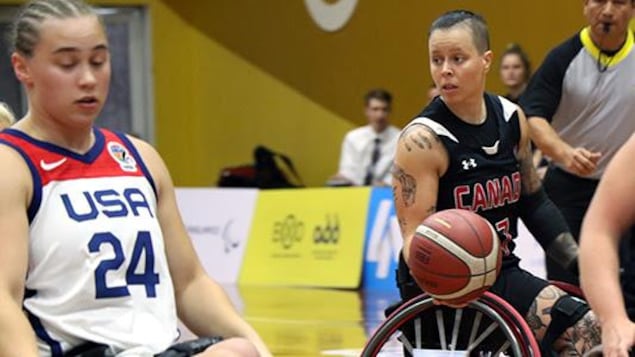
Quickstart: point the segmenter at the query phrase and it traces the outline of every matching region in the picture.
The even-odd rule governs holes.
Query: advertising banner
[[[209,275],[219,282],[226,284],[232,284],[237,282],[243,258],[258,193],[257,189],[223,189],[201,188],[176,188],[177,203],[184,222],[200,260]]]
[[[363,319],[360,295],[355,291],[311,288],[265,287],[241,286],[240,290],[245,306],[244,315],[247,320],[259,333],[274,355],[295,356],[312,356],[327,355],[329,350],[360,350],[348,356],[359,356],[367,338],[362,323]]]
[[[391,189],[387,187],[379,187],[372,190],[368,211],[365,239],[365,247],[363,273],[363,288],[371,290],[396,290],[395,272],[403,242],[395,210]]]
[[[370,188],[319,188],[315,189],[262,191],[259,196],[256,210],[240,280],[240,284],[303,286],[345,288],[357,288],[360,282],[362,262],[364,232]]]

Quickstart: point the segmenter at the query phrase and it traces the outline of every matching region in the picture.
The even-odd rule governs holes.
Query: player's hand
[[[597,167],[597,163],[602,155],[598,152],[592,152],[584,148],[579,147],[577,148],[570,148],[565,155],[563,162],[566,170],[574,174],[581,176],[587,176],[594,172]]]
[[[630,349],[635,345],[635,323],[626,320],[622,322],[618,322],[606,321],[602,326],[602,335],[603,355],[609,357],[628,357]]]

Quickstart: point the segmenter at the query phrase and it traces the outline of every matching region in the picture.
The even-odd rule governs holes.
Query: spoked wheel
[[[362,354],[363,357],[380,356],[411,356],[415,349],[458,351],[467,351],[472,356],[540,356],[539,348],[531,331],[521,316],[506,302],[492,293],[486,292],[483,296],[469,304],[466,308],[456,309],[434,305],[431,297],[425,294],[418,296],[399,307],[384,321],[369,340]]]

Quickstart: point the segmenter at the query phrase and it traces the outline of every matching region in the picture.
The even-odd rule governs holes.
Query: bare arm
[[[537,117],[530,117],[528,120],[531,131],[531,138],[538,147],[544,154],[563,166],[568,171],[575,174],[583,176],[591,174],[596,168],[596,164],[602,154],[591,152],[583,148],[574,148],[560,138],[560,137],[545,118]]]
[[[530,126],[522,110],[518,109],[519,122],[521,135],[519,144],[518,153],[517,155],[520,163],[520,171],[522,178],[521,185],[523,194],[532,194],[539,190],[542,184],[535,168],[533,155],[531,149],[530,131],[533,131],[533,126]],[[550,126],[549,129],[553,131]]]
[[[0,271],[0,356],[38,356],[36,341],[33,331],[22,310],[22,305],[28,262],[28,227],[27,208],[32,190],[31,179],[28,167],[16,152],[4,145],[0,145]]]
[[[619,280],[618,245],[623,234],[635,221],[635,200],[632,194],[635,190],[635,173],[632,168],[632,163],[635,156],[635,136],[632,136],[614,157],[605,172],[584,219],[581,232],[580,251],[581,284],[589,303],[601,322],[603,333],[602,337],[605,348],[620,349],[625,356],[625,350],[635,343],[635,326],[628,320],[623,300]]]
[[[158,196],[158,216],[165,242],[165,246],[170,272],[174,285],[178,316],[194,333],[200,336],[242,337],[251,341],[257,348],[261,356],[267,356],[271,355],[264,343],[257,333],[238,313],[220,285],[208,277],[201,265],[182,221],[177,207],[174,189],[168,170],[156,151],[150,145],[138,140],[133,140],[147,164],[157,186]]]
[[[405,129],[398,142],[394,160],[393,177],[393,191],[396,210],[404,241],[403,253],[405,258],[408,262],[410,243],[417,227],[423,222],[425,218],[436,211],[436,207],[439,177],[446,171],[449,164],[447,153],[440,140],[430,129],[422,125],[414,125]]]

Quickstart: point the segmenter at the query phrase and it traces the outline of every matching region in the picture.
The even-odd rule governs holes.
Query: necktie
[[[374,141],[374,145],[373,150],[371,156],[371,162],[368,168],[367,173],[364,180],[364,185],[371,185],[373,181],[374,168],[379,159],[380,155],[380,151],[381,147],[380,146],[381,142],[380,138],[375,138]]]

